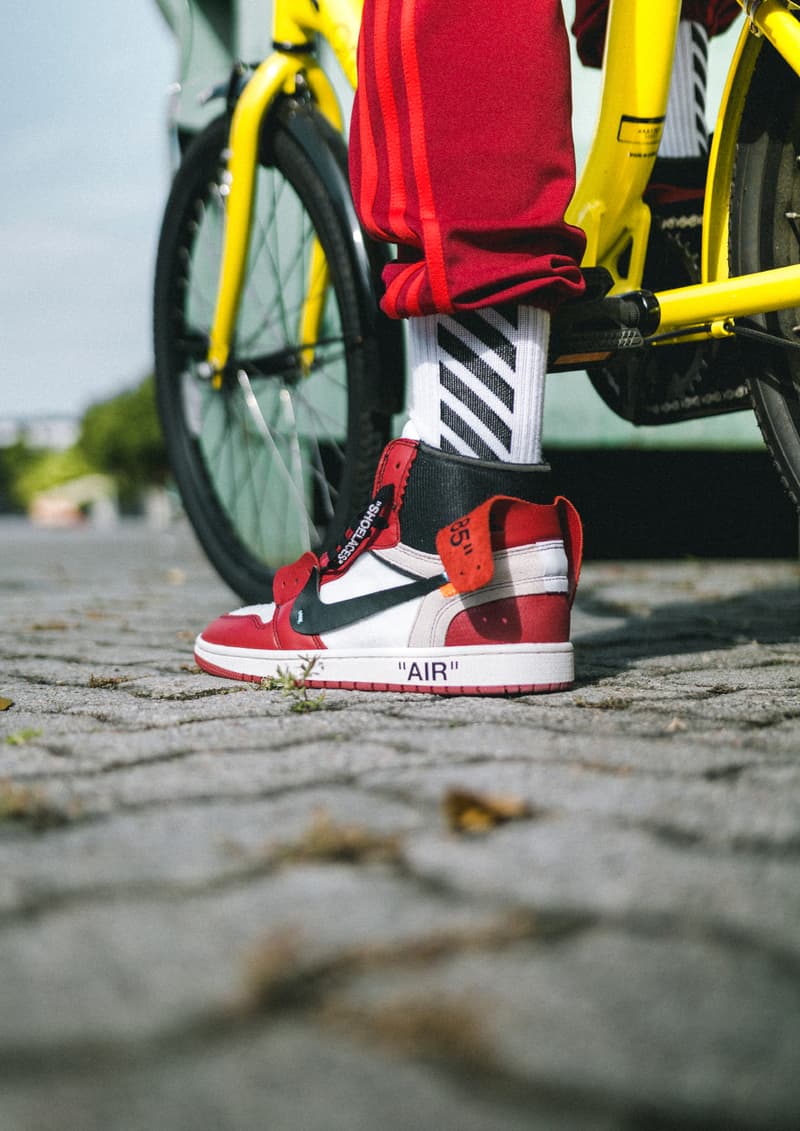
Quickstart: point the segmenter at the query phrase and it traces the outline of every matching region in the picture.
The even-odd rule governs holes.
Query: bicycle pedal
[[[610,295],[599,297],[587,287],[588,294],[561,307],[552,319],[548,369],[554,371],[586,366],[603,362],[620,353],[641,349],[645,343],[645,335],[653,332],[657,327],[660,315],[655,296],[644,290],[614,296]]]
[[[561,335],[554,333],[551,337],[548,365],[548,370],[552,372],[604,362],[620,352],[642,349],[644,343],[644,339],[639,329],[619,326],[612,328],[584,328],[572,327],[570,332]]]

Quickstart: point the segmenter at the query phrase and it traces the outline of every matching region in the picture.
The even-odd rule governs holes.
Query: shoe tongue
[[[357,556],[369,547],[387,526],[392,512],[395,491],[392,484],[387,484],[380,489],[361,514],[350,523],[343,537],[334,549],[323,554],[319,560],[323,572],[338,572],[349,566]]]

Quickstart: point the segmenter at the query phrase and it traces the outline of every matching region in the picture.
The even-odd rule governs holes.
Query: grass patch
[[[303,659],[303,664],[299,677],[287,669],[278,667],[276,675],[263,678],[257,686],[264,690],[279,691],[290,700],[290,711],[297,713],[306,713],[318,710],[323,707],[325,697],[324,692],[314,695],[309,694],[306,682],[311,674],[317,662],[317,658]]]
[[[41,736],[42,732],[41,728],[35,728],[30,727],[23,728],[6,736],[4,740],[5,744],[13,746],[21,746],[26,744]]]

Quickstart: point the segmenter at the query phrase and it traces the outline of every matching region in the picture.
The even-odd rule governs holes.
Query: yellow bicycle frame
[[[617,292],[639,288],[649,232],[649,210],[641,198],[651,170],[666,109],[680,0],[665,0],[646,4],[638,0],[610,0],[610,6],[600,115],[593,145],[566,216],[588,234],[584,266],[601,264],[611,272]],[[745,97],[763,36],[800,76],[800,25],[792,14],[790,0],[738,0],[748,13],[728,75],[712,144],[703,221],[702,283],[657,293],[660,310],[659,337],[696,328],[698,337],[727,335],[726,324],[734,317],[800,306],[800,264],[730,279],[727,250],[729,203],[736,140]]]
[[[630,290],[640,286],[650,224],[650,211],[642,200],[661,137],[666,110],[681,0],[661,0],[657,3],[643,3],[639,0],[611,0],[606,42],[600,111],[592,145],[565,218],[585,231],[587,242],[584,264],[607,266],[618,286],[614,289]],[[620,260],[626,250],[631,254],[625,275],[621,275]]]
[[[566,218],[586,231],[587,247],[583,266],[604,265],[612,274],[615,292],[637,289],[641,284],[651,215],[642,198],[657,152],[667,104],[674,46],[680,13],[680,0],[610,0],[601,107],[594,140]],[[293,93],[300,72],[322,112],[339,129],[343,123],[334,90],[311,50],[316,35],[328,41],[351,85],[356,83],[355,53],[363,0],[276,0],[273,19],[274,53],[255,71],[237,103],[231,126],[226,227],[216,307],[210,335],[208,365],[217,386],[229,358],[247,260],[261,122],[268,107],[281,92]],[[727,249],[730,189],[737,136],[748,85],[764,37],[800,76],[800,25],[791,12],[798,6],[789,0],[738,0],[748,14],[728,74],[711,150],[703,223],[702,283],[657,293],[660,310],[659,341],[677,332],[701,338],[728,335],[728,323],[735,317],[800,306],[800,265],[730,278]],[[300,316],[299,341],[310,344],[303,361],[309,365],[321,317],[327,267],[319,244],[313,246],[309,274],[318,284],[310,287]]]
[[[298,74],[302,75],[321,111],[338,130],[344,127],[336,93],[312,52],[315,36],[320,35],[330,44],[349,82],[356,86],[356,47],[361,14],[361,0],[324,0],[318,6],[310,0],[276,1],[273,18],[273,40],[276,50],[256,70],[238,99],[231,124],[228,164],[229,183],[223,253],[216,306],[209,339],[208,364],[217,384],[229,357],[246,269],[258,159],[259,132],[265,111],[280,93],[294,93]],[[315,240],[311,256],[308,295],[300,316],[300,342],[315,342],[324,302],[327,268],[321,247]]]

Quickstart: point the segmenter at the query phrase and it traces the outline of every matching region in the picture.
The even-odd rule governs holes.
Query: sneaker
[[[579,573],[582,538],[580,520],[573,506],[563,497],[548,505],[530,501],[544,490],[546,467],[491,463],[450,455],[405,438],[391,442],[380,459],[372,501],[335,548],[318,556],[310,552],[276,573],[272,603],[246,607],[215,620],[195,641],[196,664],[211,674],[255,682],[287,672],[310,687],[458,694],[500,694],[554,691],[571,687],[574,676],[573,648],[569,640],[570,611]]]

